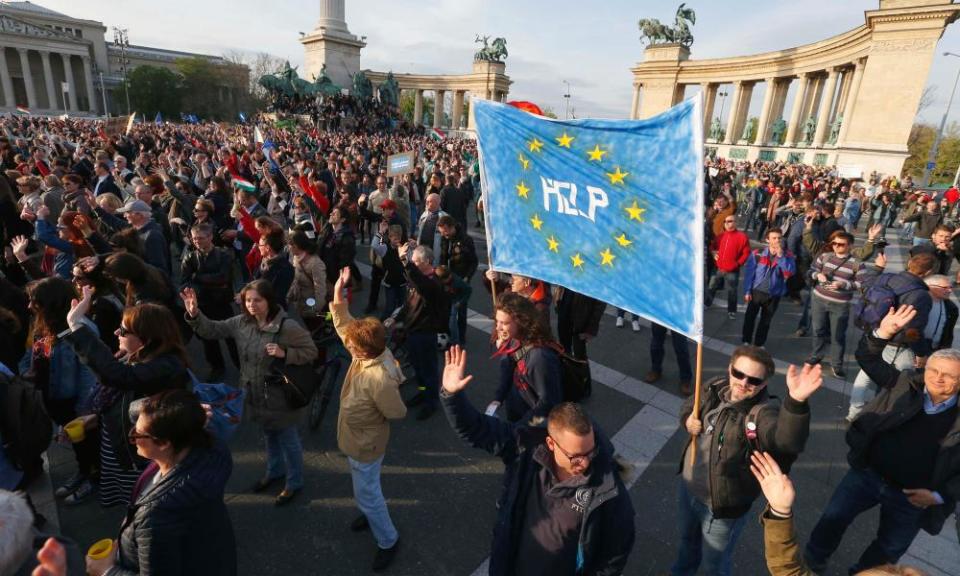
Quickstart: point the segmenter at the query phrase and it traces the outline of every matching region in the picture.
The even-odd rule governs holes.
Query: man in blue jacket
[[[613,576],[622,574],[635,539],[634,510],[613,454],[612,444],[591,421],[581,406],[570,402],[558,404],[550,412],[545,426],[512,426],[494,417],[482,415],[472,406],[463,390],[473,376],[465,376],[466,352],[455,346],[447,351],[440,398],[452,427],[467,442],[500,457],[507,467],[494,533],[489,568],[489,575],[560,576],[582,574]]]
[[[782,232],[778,229],[774,228],[767,231],[767,248],[754,251],[745,263],[744,282],[744,299],[747,303],[742,332],[742,340],[744,344],[750,344],[760,347],[764,346],[772,319],[777,309],[780,300],[787,292],[787,282],[796,272],[796,263],[793,253],[784,250],[782,242]],[[754,333],[754,327],[759,313],[759,322]]]

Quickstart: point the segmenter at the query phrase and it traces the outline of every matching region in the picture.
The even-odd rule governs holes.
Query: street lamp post
[[[723,110],[725,102],[725,99],[728,94],[726,91],[720,91],[716,94],[720,99],[721,104],[720,109],[718,113],[717,118],[722,120]]]
[[[570,92],[570,83],[564,80],[563,82],[566,84],[566,93],[564,94],[565,102],[565,119],[569,119],[569,109],[571,93]]]
[[[120,53],[119,63],[120,64],[125,93],[127,114],[131,112],[127,77],[127,65],[130,63],[126,56],[126,52],[129,47],[129,39],[127,29],[114,27],[114,43],[119,47]]]
[[[949,98],[947,107],[944,113],[932,148],[926,165],[924,169],[923,177],[921,187],[928,186],[932,170],[935,165],[945,126],[957,86],[960,81],[960,69],[959,69]],[[960,54],[956,54],[951,52],[944,52],[943,55],[948,56],[960,57]],[[956,176],[954,180],[956,183]]]

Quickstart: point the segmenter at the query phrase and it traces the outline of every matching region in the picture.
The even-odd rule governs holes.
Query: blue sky
[[[565,79],[571,85],[571,104],[578,117],[626,117],[631,101],[631,67],[643,57],[636,20],[644,16],[671,22],[678,2],[608,0],[586,3],[581,1],[457,0],[346,0],[346,17],[351,32],[367,37],[368,46],[362,52],[361,65],[367,69],[428,73],[464,73],[470,70],[475,34],[506,37],[508,49],[507,72],[514,81],[509,97],[550,106],[563,118]],[[165,0],[161,2],[138,0],[36,0],[38,4],[69,15],[128,28],[131,43],[216,54],[232,50],[266,52],[289,59],[293,65],[302,64],[303,55],[297,32],[310,32],[319,16],[319,0],[288,0],[268,2],[261,0]],[[787,48],[824,39],[862,25],[864,11],[878,8],[878,0],[730,1],[691,0],[686,3],[697,11],[692,58],[734,56]],[[943,57],[944,50],[960,53],[960,29],[955,24],[943,34],[928,82],[936,88],[934,103],[921,114],[924,121],[938,123],[946,107],[950,89],[960,67],[960,58]],[[949,117],[951,121],[960,119],[960,100]],[[763,92],[754,94],[752,108],[759,109]]]

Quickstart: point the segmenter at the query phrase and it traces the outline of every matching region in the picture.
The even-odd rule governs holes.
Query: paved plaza
[[[484,575],[502,470],[500,461],[464,444],[454,434],[440,412],[424,423],[410,416],[394,425],[383,473],[384,491],[401,536],[401,549],[390,575]],[[375,546],[368,533],[354,534],[346,528],[356,514],[346,460],[336,449],[335,415],[332,409],[318,431],[303,430],[307,486],[297,501],[284,509],[274,508],[271,494],[254,495],[248,490],[265,469],[264,448],[255,426],[245,424],[232,442],[235,469],[226,496],[236,533],[241,574],[253,576],[316,574],[348,576],[368,573]],[[625,574],[636,575],[667,573],[676,553],[676,496],[678,460],[688,436],[680,430],[676,415],[681,405],[672,351],[668,351],[662,381],[652,386],[639,380],[649,368],[649,330],[644,322],[640,333],[616,326],[612,309],[607,311],[599,335],[588,348],[593,362],[594,394],[585,405],[634,468],[629,478],[636,515],[637,540]],[[826,376],[825,386],[811,399],[812,423],[807,449],[790,473],[799,491],[795,514],[798,537],[803,543],[847,467],[844,419],[848,388],[854,377],[852,353],[859,335],[850,329],[847,383]],[[496,388],[496,372],[490,356],[491,302],[476,275],[468,332],[469,370],[475,376],[468,393],[475,406],[487,405]],[[786,393],[783,373],[788,362],[798,363],[809,354],[811,339],[792,337],[801,310],[795,303],[782,303],[767,346],[778,362],[779,376],[771,382],[771,391],[782,398]],[[62,531],[85,547],[100,538],[115,534],[124,509],[103,510],[93,500],[76,507],[57,506]],[[904,561],[923,568],[933,576],[960,575],[960,551],[952,518],[938,538],[921,533]],[[708,379],[724,371],[729,354],[739,341],[742,314],[730,321],[720,305],[707,312],[703,379]],[[871,539],[878,517],[876,511],[859,517],[835,556],[829,574],[844,574]],[[733,558],[735,574],[764,574],[763,537],[759,522],[749,521]],[[74,465],[63,446],[51,450],[53,485],[67,478]],[[892,266],[899,267],[905,248],[894,244],[888,250]],[[204,370],[196,341],[191,348],[196,366]],[[352,308],[358,314],[366,297],[365,291]],[[749,514],[755,518],[762,508],[762,497]],[[476,236],[479,252],[486,253],[482,238]],[[404,387],[404,397],[414,394],[410,386]]]

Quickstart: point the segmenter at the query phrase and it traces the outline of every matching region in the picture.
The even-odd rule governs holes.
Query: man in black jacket
[[[773,401],[767,390],[768,379],[776,372],[772,357],[762,348],[745,345],[734,349],[727,375],[705,382],[698,413],[693,414],[693,398],[688,399],[681,410],[680,421],[694,438],[685,447],[680,465],[680,551],[671,572],[674,576],[693,576],[703,560],[705,574],[725,576],[731,575],[731,556],[752,504],[760,493],[760,487],[750,471],[750,451],[758,450],[772,454],[783,467],[788,468],[803,450],[809,433],[810,417],[807,399],[822,385],[821,366],[805,365],[802,369],[790,365],[786,380],[788,394],[781,406]],[[696,450],[695,461],[689,451],[691,447]]]
[[[441,235],[439,264],[446,266],[455,274],[469,284],[478,267],[479,262],[474,242],[463,227],[451,215],[443,215],[438,219],[437,228]],[[468,300],[464,299],[457,305],[457,321],[460,345],[464,345],[466,338]]]
[[[213,226],[207,223],[193,225],[190,234],[192,247],[184,252],[181,267],[181,290],[188,287],[192,288],[197,292],[199,309],[209,318],[215,320],[226,320],[235,314],[231,304],[233,300],[233,277],[232,270],[233,256],[224,249],[213,245]],[[221,382],[225,371],[225,363],[219,341],[201,338],[203,345],[205,358],[211,367],[211,372],[206,381],[211,382]],[[230,355],[235,365],[239,367],[239,357],[235,339],[229,338],[227,344]]]
[[[138,234],[143,241],[144,247],[144,260],[162,271],[167,275],[171,274],[169,240],[165,237],[161,225],[152,219],[152,207],[141,200],[134,200],[116,211],[118,213],[124,215],[128,223],[136,229]]]
[[[441,204],[441,210],[446,213],[452,216],[464,231],[467,227],[467,211],[472,199],[472,190],[457,186],[457,176],[453,174],[448,174],[446,178],[446,185],[440,190]]]
[[[472,376],[465,376],[466,352],[455,346],[446,352],[441,399],[450,424],[462,439],[501,458],[507,469],[492,543],[489,571],[490,576],[522,575],[527,576],[572,576],[579,574],[614,576],[622,574],[635,540],[634,511],[629,494],[621,478],[620,466],[614,458],[612,444],[592,422],[581,406],[570,402],[558,404],[550,412],[545,426],[513,426],[494,417],[480,414],[468,400],[464,391]]]
[[[888,341],[910,324],[916,313],[912,306],[903,305],[888,313],[877,329],[864,335],[856,353],[857,361],[881,390],[851,425],[847,433],[849,470],[835,491],[809,539],[804,555],[810,569],[822,574],[829,558],[839,545],[845,531],[859,514],[878,505],[882,508],[877,537],[862,554],[850,573],[897,561],[907,550],[920,529],[937,535],[960,499],[960,414],[957,404],[960,387],[960,350],[944,349],[929,355],[923,372],[900,371],[882,359],[882,352]]]
[[[558,323],[558,340],[568,354],[580,360],[587,360],[587,342],[598,335],[600,320],[606,308],[606,303],[562,287],[557,287],[558,294],[555,298]]]

